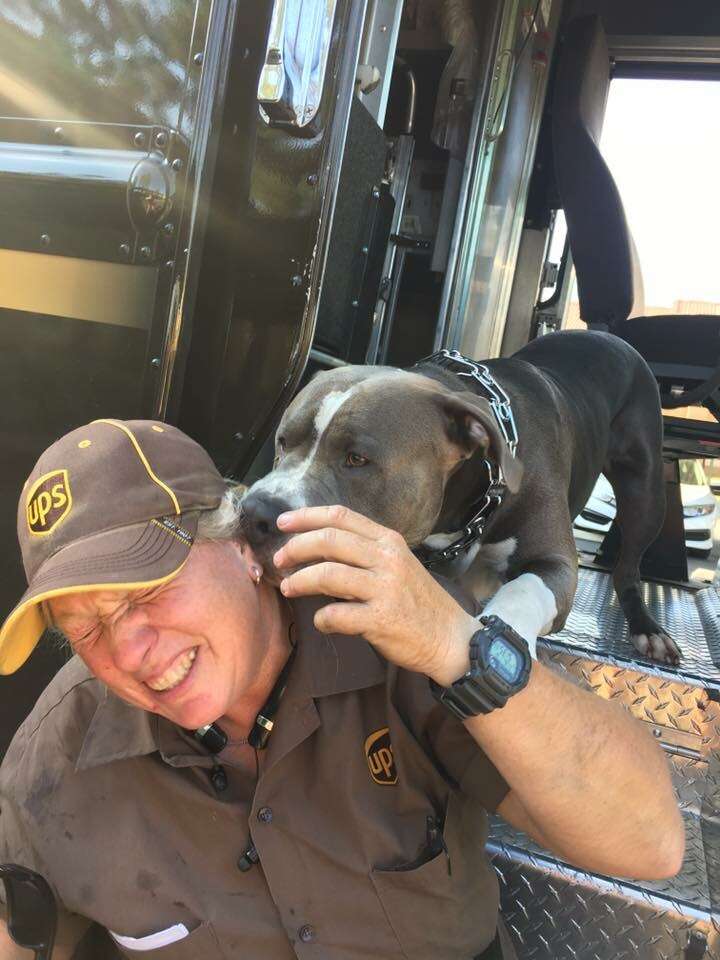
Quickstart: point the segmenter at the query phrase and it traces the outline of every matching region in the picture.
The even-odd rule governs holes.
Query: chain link
[[[513,457],[517,454],[518,436],[510,399],[502,387],[493,377],[488,367],[470,360],[455,350],[443,349],[415,365],[433,364],[449,370],[459,377],[471,379],[483,388],[483,397],[488,400],[501,433]],[[481,502],[463,528],[458,539],[445,548],[435,550],[422,546],[417,552],[420,559],[427,566],[433,566],[453,560],[479,540],[489,517],[501,503],[507,487],[500,465],[485,459],[484,464],[488,473],[488,485]]]

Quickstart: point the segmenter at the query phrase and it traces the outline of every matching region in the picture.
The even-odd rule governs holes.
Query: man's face
[[[255,688],[267,653],[267,629],[262,629],[260,592],[248,575],[247,549],[232,542],[195,544],[184,567],[176,577],[159,587],[133,592],[97,591],[57,598],[49,602],[52,618],[93,674],[124,700],[143,709],[160,714],[182,727],[193,729],[216,720],[226,714]]]

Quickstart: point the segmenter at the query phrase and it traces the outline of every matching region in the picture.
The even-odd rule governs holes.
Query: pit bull
[[[509,399],[518,436],[515,454],[489,403],[473,380],[425,360],[409,371],[379,366],[346,366],[317,374],[288,407],[276,433],[276,461],[272,472],[252,486],[243,503],[243,529],[267,571],[272,572],[272,556],[285,540],[275,524],[280,512],[303,506],[341,504],[401,533],[411,548],[432,552],[457,540],[489,485],[489,467],[504,478],[505,495],[487,520],[480,538],[442,571],[458,578],[481,600],[492,593],[484,612],[502,617],[534,646],[537,636],[562,629],[571,608],[577,583],[577,554],[571,525],[589,497],[599,473],[604,472],[614,488],[622,544],[613,573],[614,586],[627,621],[631,642],[642,656],[677,664],[680,654],[674,641],[651,616],[641,596],[639,561],[660,530],[666,510],[661,455],[662,421],[657,384],[647,364],[633,348],[613,335],[589,330],[550,334],[532,341],[511,357],[483,362]]]

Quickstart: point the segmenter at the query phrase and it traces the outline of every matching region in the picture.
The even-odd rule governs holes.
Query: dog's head
[[[354,366],[320,373],[299,393],[287,409],[276,433],[276,460],[272,472],[252,486],[244,502],[244,532],[269,575],[273,574],[271,557],[287,538],[275,526],[280,512],[304,506],[341,504],[401,533],[411,546],[416,546],[432,533],[442,510],[448,481],[468,459],[479,454],[501,464],[510,491],[517,491],[523,468],[510,452],[498,428],[487,401],[469,392],[455,392],[421,374],[388,368]]]

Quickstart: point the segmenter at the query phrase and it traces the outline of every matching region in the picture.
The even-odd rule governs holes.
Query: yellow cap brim
[[[183,532],[190,534],[188,539],[155,520],[106,532],[69,545],[48,559],[37,571],[24,595],[0,628],[0,675],[9,675],[21,668],[33,651],[47,627],[41,604],[45,601],[62,596],[101,590],[137,590],[158,586],[174,578],[187,561],[197,525],[197,516],[182,517]]]

